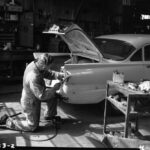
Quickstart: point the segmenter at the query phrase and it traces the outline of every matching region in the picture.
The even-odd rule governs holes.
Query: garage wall
[[[42,45],[43,50],[46,50],[51,42],[49,38],[50,37],[44,37],[41,33],[44,29],[49,27],[49,25],[54,23],[65,24],[72,22],[76,23],[82,28],[92,37],[99,35],[105,34],[124,33],[133,33],[135,29],[134,26],[136,26],[137,22],[134,17],[132,16],[137,14],[133,11],[135,11],[135,7],[141,8],[141,7],[145,8],[146,4],[142,2],[144,1],[138,0],[134,1],[130,0],[113,0],[115,1],[109,0],[15,0],[22,4],[24,8],[24,12],[23,13],[29,12],[33,12],[34,32],[34,38],[33,47],[36,47],[37,43],[41,43],[39,44]],[[146,1],[148,0],[143,0]]]

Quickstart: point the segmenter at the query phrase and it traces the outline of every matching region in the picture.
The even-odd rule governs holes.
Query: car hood
[[[96,46],[93,42],[88,36],[79,26],[75,24],[72,24],[68,26],[63,27],[65,28],[60,29],[60,27],[56,25],[53,25],[48,31],[44,31],[43,33],[54,34],[58,35],[65,41],[68,46],[70,50],[73,55],[76,55],[84,57],[98,61],[102,61],[102,55]]]

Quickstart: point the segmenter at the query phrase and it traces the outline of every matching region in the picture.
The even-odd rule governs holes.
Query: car
[[[48,31],[42,32],[45,33],[52,34],[56,34],[60,36],[68,46],[70,50],[70,59],[64,62],[64,66],[62,68],[62,72],[68,72],[71,74],[69,78],[63,84],[60,89],[59,93],[65,98],[64,102],[75,104],[93,104],[98,103],[104,100],[106,92],[106,84],[107,80],[112,80],[113,72],[117,71],[124,74],[124,80],[129,81],[136,82],[142,79],[150,79],[150,35],[138,34],[121,34],[105,35],[101,35],[91,39],[79,26],[75,24],[71,24],[71,25],[60,31],[58,26],[57,31],[53,31],[51,27]]]

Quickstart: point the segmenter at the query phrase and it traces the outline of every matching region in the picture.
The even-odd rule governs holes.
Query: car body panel
[[[150,61],[146,62],[144,62],[143,66],[144,72],[144,76],[143,76],[145,80],[150,78]]]
[[[125,75],[125,80],[131,81],[138,81],[143,78],[144,74],[144,70],[143,65],[142,63],[135,63],[131,64],[129,63],[111,64],[107,63],[103,64],[98,63],[90,64],[79,64],[65,65],[65,70],[69,71],[71,73],[71,77],[68,82],[63,85],[60,91],[61,94],[65,97],[69,98],[68,103],[79,104],[97,103],[101,101],[105,98],[106,88],[106,81],[108,80],[112,80],[112,75],[115,70],[119,70],[119,71],[124,73]]]

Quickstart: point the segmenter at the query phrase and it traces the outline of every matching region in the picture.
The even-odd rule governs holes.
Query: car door
[[[126,80],[133,81],[139,81],[143,78],[145,74],[144,70],[143,57],[143,50],[142,48],[138,50],[130,57],[130,64],[128,69],[129,70],[125,72],[125,74]]]
[[[144,79],[146,79],[150,80],[150,44],[146,44],[148,45],[145,45],[143,49],[144,51],[144,70],[145,76],[144,74]]]

